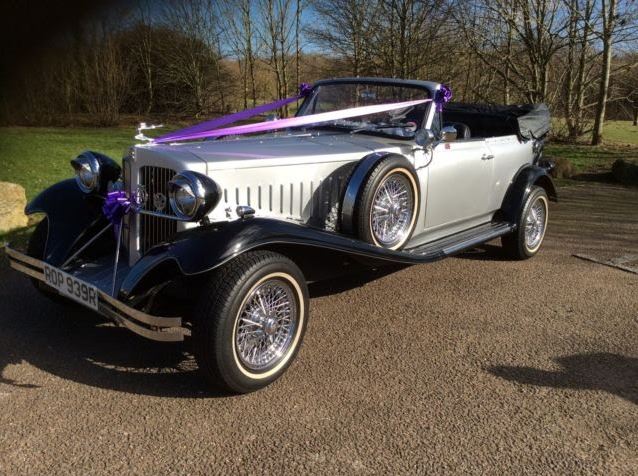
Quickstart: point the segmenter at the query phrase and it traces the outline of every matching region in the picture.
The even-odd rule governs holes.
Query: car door
[[[486,222],[491,219],[491,192],[493,177],[493,158],[484,139],[467,139],[440,143],[434,148],[432,161],[429,165],[425,224],[429,240],[457,232]]]
[[[506,193],[516,174],[523,166],[532,163],[533,155],[533,141],[520,142],[515,135],[495,137],[486,139],[486,144],[494,158],[493,161],[493,186],[491,192],[490,206],[494,211],[500,208]]]

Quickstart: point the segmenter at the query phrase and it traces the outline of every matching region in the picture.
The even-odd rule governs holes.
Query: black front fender
[[[134,265],[123,282],[120,291],[124,296],[131,296],[144,278],[159,269],[176,272],[184,276],[198,275],[212,270],[241,254],[251,250],[262,248],[278,249],[296,247],[306,258],[315,257],[319,260],[332,256],[344,256],[355,257],[360,261],[412,264],[419,260],[405,253],[380,248],[350,237],[300,224],[265,218],[250,218],[226,223],[202,226],[178,233],[171,242],[154,247]],[[174,276],[165,276],[166,280],[170,280]]]
[[[501,209],[504,219],[511,223],[516,223],[521,209],[532,187],[536,185],[543,187],[547,193],[550,200],[557,201],[557,192],[547,168],[536,165],[529,165],[520,169],[515,176],[504,198]]]
[[[42,192],[26,206],[25,213],[29,215],[36,213],[44,213],[48,219],[48,237],[43,260],[55,266],[60,266],[68,256],[70,251],[86,232],[91,227],[101,220],[105,220],[101,212],[101,208],[103,201],[100,196],[88,195],[80,191],[74,179],[68,179],[55,184]]]
[[[344,193],[341,211],[341,218],[340,223],[342,232],[353,235],[356,227],[355,220],[356,208],[358,204],[359,198],[373,169],[383,160],[390,157],[398,157],[408,160],[403,155],[387,152],[375,152],[365,157],[359,161],[350,177]]]

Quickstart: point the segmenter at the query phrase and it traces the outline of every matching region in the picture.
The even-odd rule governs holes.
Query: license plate
[[[63,295],[81,303],[97,311],[98,309],[98,291],[96,287],[86,283],[58,269],[45,264],[44,267],[44,274],[45,282]]]

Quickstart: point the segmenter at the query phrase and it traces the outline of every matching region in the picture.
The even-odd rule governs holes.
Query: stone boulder
[[[573,164],[569,159],[565,158],[558,158],[554,160],[555,165],[550,174],[555,178],[565,179],[569,179],[576,175],[576,170]]]
[[[25,227],[28,223],[28,219],[24,212],[26,204],[26,197],[24,188],[16,184],[5,182],[0,182],[0,233],[6,232],[16,228]]]

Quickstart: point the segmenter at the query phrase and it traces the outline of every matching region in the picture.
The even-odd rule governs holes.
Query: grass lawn
[[[638,127],[632,125],[631,121],[609,121],[605,124],[604,133],[604,145],[594,147],[586,144],[590,137],[584,137],[582,143],[575,144],[555,143],[550,142],[546,145],[545,152],[546,157],[554,159],[567,158],[574,166],[577,174],[597,175],[602,179],[613,180],[610,176],[611,166],[616,160],[621,159],[631,162],[638,162]],[[574,179],[555,179],[558,185],[566,185],[574,183]]]
[[[606,143],[631,145],[638,146],[638,126],[633,126],[631,121],[608,121],[605,125],[603,133],[603,138]]]
[[[607,144],[595,147],[584,145],[562,144],[556,144],[548,143],[545,149],[545,155],[550,158],[567,158],[572,162],[578,172],[594,172],[604,170],[609,171],[614,161],[618,159],[622,159],[632,161],[638,160],[638,146],[621,145]]]
[[[25,187],[27,199],[31,200],[37,193],[55,182],[73,176],[69,161],[83,151],[89,149],[101,152],[119,160],[129,146],[136,142],[133,138],[135,131],[133,126],[109,128],[40,128],[10,127],[0,128],[0,181],[6,181],[20,184]],[[578,172],[597,172],[610,169],[612,163],[619,158],[638,161],[638,127],[633,127],[629,121],[609,121],[605,127],[605,146],[593,147],[587,145],[555,144],[547,144],[546,155],[555,158],[564,157],[573,162]],[[0,235],[0,243],[4,239]]]
[[[25,187],[27,199],[31,200],[41,190],[56,182],[74,176],[69,161],[85,150],[89,149],[102,152],[117,160],[121,158],[128,147],[135,142],[133,138],[135,131],[133,127],[119,128],[34,128],[10,127],[0,129],[0,181],[17,183]]]

